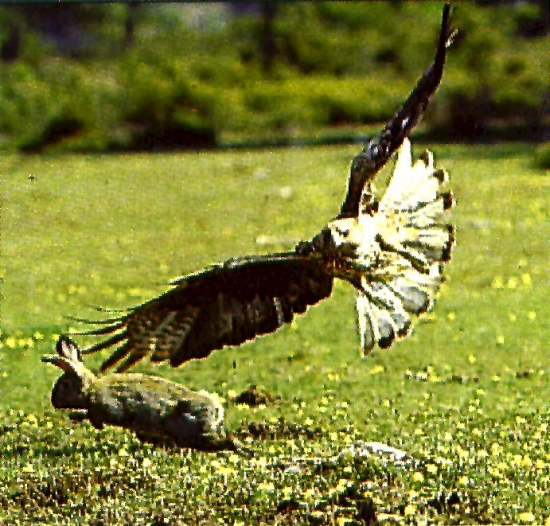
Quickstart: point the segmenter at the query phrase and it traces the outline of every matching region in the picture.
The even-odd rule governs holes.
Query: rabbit
[[[79,348],[70,338],[61,335],[56,346],[57,355],[42,356],[42,362],[51,363],[66,371],[54,384],[51,397],[52,405],[57,409],[75,409],[69,416],[76,421],[89,420],[95,428],[102,429],[105,424],[123,427],[134,431],[140,440],[208,451],[225,450],[236,450],[240,448],[239,442],[226,434],[223,428],[224,411],[218,397],[204,391],[196,392],[176,383],[162,378],[141,374],[119,373],[97,376],[84,365]]]

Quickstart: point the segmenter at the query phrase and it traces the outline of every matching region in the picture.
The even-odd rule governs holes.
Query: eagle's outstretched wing
[[[411,328],[410,314],[420,315],[431,309],[434,298],[443,280],[443,265],[449,261],[454,240],[454,230],[448,216],[454,202],[452,194],[444,188],[449,178],[444,170],[435,168],[432,154],[427,151],[413,165],[409,140],[405,139],[400,149],[395,169],[387,189],[378,206],[378,212],[372,215],[360,213],[358,220],[359,235],[365,236],[370,242],[374,231],[374,247],[368,256],[370,264],[368,270],[361,275],[356,284],[358,292],[357,307],[362,350],[367,355],[377,343],[381,348],[389,347],[395,339],[409,335]]]
[[[450,24],[450,5],[446,4],[444,8],[441,27],[435,59],[429,67],[394,118],[388,122],[380,134],[376,137],[370,140],[366,147],[354,159],[351,167],[347,194],[342,205],[338,218],[357,217],[361,206],[361,200],[365,200],[364,193],[368,191],[368,184],[401,145],[404,139],[408,136],[424,114],[431,98],[436,91],[442,79],[446,56],[446,52],[452,41],[453,35]]]
[[[368,354],[376,344],[382,348],[387,348],[397,339],[409,335],[411,328],[411,315],[419,315],[431,309],[434,298],[443,280],[444,265],[449,261],[454,240],[454,230],[448,214],[454,203],[452,193],[444,188],[449,178],[444,170],[435,168],[432,154],[427,151],[413,164],[409,139],[405,139],[400,149],[395,169],[386,191],[379,202],[373,193],[372,207],[366,209],[360,208],[358,217],[338,218],[330,222],[325,229],[308,244],[304,243],[299,248],[323,253],[326,265],[334,277],[347,281],[354,286],[357,292],[358,323],[363,353]]]
[[[117,371],[123,372],[147,355],[155,362],[167,360],[175,367],[191,359],[207,357],[213,350],[229,345],[238,345],[259,335],[273,332],[285,323],[291,322],[295,314],[304,312],[310,306],[329,296],[332,290],[333,278],[317,259],[300,257],[293,252],[268,256],[256,256],[231,260],[198,273],[175,280],[173,288],[162,295],[134,308],[128,309],[128,314],[112,319],[110,324],[85,334],[110,335],[107,339],[81,352],[87,354],[119,344],[117,348],[100,368],[104,371],[118,364]]]

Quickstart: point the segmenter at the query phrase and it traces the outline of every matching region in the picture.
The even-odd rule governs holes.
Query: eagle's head
[[[357,250],[361,244],[361,233],[357,218],[343,218],[345,219],[334,220],[328,224],[328,228],[330,231],[331,239],[334,250],[344,257],[353,257]]]
[[[360,278],[372,263],[377,251],[376,232],[373,228],[369,228],[370,223],[356,218],[343,218],[331,221],[319,234],[309,242],[298,245],[297,252],[301,255],[305,255],[319,259],[326,268],[327,272],[333,276],[348,281],[357,287]]]

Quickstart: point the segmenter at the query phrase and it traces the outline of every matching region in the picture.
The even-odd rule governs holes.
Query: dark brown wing
[[[441,81],[446,57],[446,51],[452,40],[450,25],[450,7],[448,3],[444,8],[441,28],[436,55],[434,61],[426,71],[399,111],[378,136],[372,139],[366,147],[353,159],[349,180],[348,191],[340,212],[338,218],[358,217],[363,192],[367,183],[381,169],[403,142],[422,117],[431,98],[437,89]]]
[[[86,334],[111,335],[107,339],[83,351],[86,355],[119,344],[100,369],[104,371],[124,360],[117,368],[118,372],[125,371],[147,355],[155,362],[167,360],[175,367],[191,359],[207,357],[213,350],[227,346],[238,345],[259,335],[270,333],[292,320],[295,314],[304,312],[308,307],[331,295],[333,279],[317,260],[289,253],[270,256],[258,256],[236,259],[175,281],[174,288],[164,294],[130,310],[128,314],[113,320],[112,324]]]

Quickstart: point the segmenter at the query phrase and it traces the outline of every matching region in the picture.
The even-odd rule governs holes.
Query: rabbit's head
[[[71,339],[65,336],[61,336],[58,341],[56,347],[57,355],[42,356],[42,362],[52,363],[65,371],[63,375],[58,379],[54,386],[51,397],[52,405],[57,408],[84,409],[88,407],[88,398],[87,393],[90,387],[96,380],[95,375],[88,369],[84,366],[79,349]]]

